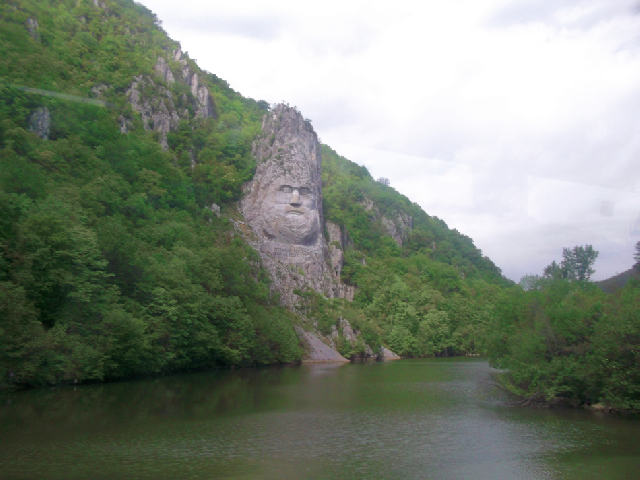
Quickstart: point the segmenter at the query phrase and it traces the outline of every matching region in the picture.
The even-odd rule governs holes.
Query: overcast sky
[[[326,0],[322,2],[278,1],[142,0],[162,21],[164,28],[202,68],[217,74],[243,95],[273,103],[285,100],[311,119],[320,139],[340,154],[367,167],[374,177],[388,177],[392,187],[467,236],[502,269],[505,275],[517,282],[526,273],[538,273],[554,259],[560,260],[563,247],[590,244],[599,252],[594,279],[603,279],[632,267],[634,243],[640,239],[640,9],[636,0],[454,0],[446,2]]]

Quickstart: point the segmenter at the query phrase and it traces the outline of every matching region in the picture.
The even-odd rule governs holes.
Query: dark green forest
[[[362,334],[354,346],[340,335],[337,348],[347,357],[363,354],[365,342],[374,348],[383,344],[404,357],[485,354],[500,371],[499,383],[527,403],[563,402],[573,405],[602,403],[617,409],[640,409],[640,281],[632,277],[624,287],[606,294],[589,280],[597,253],[590,247],[566,248],[561,265],[553,262],[540,276],[525,277],[519,286],[504,278],[498,268],[464,235],[452,229],[389,186],[374,180],[365,167],[355,164],[322,145],[324,217],[347,231],[351,241],[344,253],[343,282],[357,287],[354,302],[326,298],[312,291],[300,292],[304,300],[298,312],[283,308],[269,290],[270,281],[257,254],[233,228],[242,184],[252,178],[256,166],[250,148],[270,104],[241,96],[215,74],[201,70],[186,54],[175,61],[179,44],[167,36],[153,12],[132,1],[18,0],[0,5],[0,211],[0,385],[31,386],[120,379],[141,375],[227,366],[250,366],[301,361],[304,352],[292,327],[313,320],[324,335],[344,317]],[[133,81],[141,76],[153,79],[140,87],[152,110],[159,112],[158,99],[171,99],[181,117],[165,136],[131,106],[128,95]],[[175,76],[186,66],[210,92],[214,111],[206,117],[196,114],[196,99],[186,83],[166,80],[153,68],[161,56]],[[388,235],[378,216],[401,213],[412,218],[411,234],[401,247]],[[45,109],[51,120],[46,139],[33,124]],[[374,202],[377,211],[365,209],[365,202]]]

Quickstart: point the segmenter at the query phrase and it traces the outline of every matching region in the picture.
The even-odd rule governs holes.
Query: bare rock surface
[[[321,162],[320,146],[313,128],[296,109],[283,105],[278,105],[264,117],[261,135],[254,142],[252,151],[258,163],[253,181],[244,186],[245,195],[240,205],[243,215],[258,239],[251,243],[261,254],[264,266],[270,273],[273,280],[272,288],[279,293],[284,304],[290,306],[298,305],[298,300],[294,290],[310,288],[330,298],[335,297],[337,292],[337,282],[329,261],[330,256],[323,233]]]
[[[397,360],[402,358],[388,349],[384,347],[381,347],[380,355],[383,360]]]
[[[106,91],[111,88],[111,85],[105,84],[96,84],[98,85],[94,85],[91,89],[91,96],[94,98],[103,98]]]
[[[215,110],[213,100],[207,87],[199,84],[198,75],[193,73],[190,83],[191,91],[196,101],[194,106],[196,114],[196,117],[207,118],[215,116]]]
[[[133,126],[132,122],[128,119],[121,115],[117,118],[119,123],[121,133],[126,134],[133,128]]]
[[[193,107],[197,117],[205,118],[216,117],[215,103],[208,88],[204,85],[200,84],[197,72],[192,72],[187,61],[183,56],[181,49],[177,49],[172,52],[172,56],[174,60],[180,63],[181,67],[181,78],[182,82],[189,86],[192,94],[195,100]]]
[[[364,346],[364,354],[359,356],[364,359],[370,359],[389,360],[400,359],[401,357],[384,347],[380,347],[376,353],[370,346],[365,343]],[[345,339],[350,342],[353,347],[356,343],[361,336],[361,332],[353,329],[349,321],[340,317],[340,326],[342,330],[342,334]],[[338,334],[338,329],[332,329],[331,343],[335,344],[335,340],[337,340]]]
[[[336,285],[334,290],[336,298],[344,298],[351,302],[354,298],[355,294],[355,286],[343,284],[341,280],[341,272],[344,265],[344,251],[347,247],[352,245],[352,241],[349,236],[345,228],[341,228],[339,225],[326,220],[325,224],[328,235],[328,247],[329,257]]]
[[[403,242],[407,240],[412,228],[412,217],[402,212],[398,212],[395,217],[395,219],[391,219],[385,216],[381,216],[381,222],[385,229],[388,235],[392,237],[397,244],[401,247]]]
[[[168,147],[167,140],[167,135],[171,130],[175,130],[178,126],[180,118],[176,110],[171,92],[161,86],[156,84],[151,78],[144,76],[136,76],[131,86],[126,92],[132,107],[136,111],[141,114],[143,125],[146,130],[153,130],[160,133],[160,143],[165,151]],[[148,89],[152,89],[157,93],[153,96],[147,96],[144,92]],[[123,130],[121,122],[121,131]]]
[[[342,285],[339,278],[342,265],[343,235],[338,225],[330,224],[330,237],[337,239],[331,253],[324,235],[324,222],[322,206],[321,150],[315,131],[297,109],[282,104],[275,107],[264,116],[261,133],[252,145],[252,152],[258,164],[253,180],[243,186],[244,196],[240,204],[240,209],[252,234],[244,233],[247,240],[260,254],[262,263],[272,278],[271,288],[273,293],[279,294],[281,303],[293,309],[299,306],[300,298],[297,293],[310,289],[330,298],[339,297],[353,299],[355,288]],[[310,361],[345,361],[341,355],[323,342],[318,335],[298,330],[299,336],[311,347]],[[326,342],[335,345],[331,338]]]
[[[33,18],[28,18],[26,22],[26,26],[29,34],[34,40],[39,41],[39,26],[37,20]]]
[[[344,262],[343,248],[341,229],[337,224],[327,221],[326,226],[329,238],[328,237],[329,244],[328,246],[331,264],[336,278],[339,279]]]
[[[342,329],[343,336],[352,344],[354,344],[357,340],[357,336],[350,324],[346,319],[340,319],[340,322]]]
[[[296,332],[305,345],[306,355],[304,361],[309,363],[316,362],[349,362],[344,357],[320,340],[320,338],[313,333],[306,331],[299,327],[296,327]]]
[[[154,71],[168,84],[174,83],[175,79],[171,70],[165,59],[162,57],[158,57],[157,61],[154,67]]]
[[[38,107],[31,115],[28,122],[29,126],[29,130],[37,134],[41,139],[46,140],[48,139],[50,132],[51,122],[51,118],[49,110],[45,107]]]
[[[175,99],[169,90],[148,76],[140,75],[135,78],[126,93],[133,110],[141,114],[144,129],[159,132],[159,140],[164,150],[168,150],[167,133],[177,130],[180,119],[189,117],[188,100],[185,94]],[[180,49],[172,52],[171,56],[173,60],[179,62],[182,67],[178,78],[189,87],[193,96],[191,104],[196,117],[203,118],[216,118],[216,112],[214,100],[208,88],[200,83],[197,74],[192,72]],[[154,72],[166,84],[170,86],[177,80],[167,60],[160,56],[154,66]],[[133,125],[123,117],[119,119],[121,133],[127,133]]]
[[[391,215],[382,215],[379,209],[371,199],[365,198],[360,204],[364,207],[365,211],[373,213],[374,220],[379,220],[387,235],[391,236],[397,244],[401,247],[404,241],[408,239],[413,226],[412,217],[403,212],[392,212]]]

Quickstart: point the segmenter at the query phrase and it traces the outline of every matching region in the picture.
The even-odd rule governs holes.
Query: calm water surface
[[[386,478],[499,479],[640,479],[640,421],[571,410],[549,410],[512,407],[502,393],[490,385],[488,364],[482,359],[453,358],[409,360],[381,363],[336,365],[330,364],[200,373],[121,383],[21,392],[0,397],[0,478]]]

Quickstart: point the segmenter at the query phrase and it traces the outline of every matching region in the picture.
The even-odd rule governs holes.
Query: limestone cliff
[[[344,250],[353,244],[348,235],[346,228],[341,229],[339,225],[329,221],[324,224],[328,235],[328,247],[330,260],[336,285],[336,296],[339,298],[345,298],[349,301],[353,301],[355,293],[355,286],[347,285],[343,284],[341,280],[341,272],[344,265]]]
[[[152,130],[160,133],[160,143],[165,150],[168,148],[167,139],[168,132],[177,128],[180,117],[177,112],[172,93],[167,89],[160,85],[156,85],[152,79],[146,76],[137,76],[126,93],[133,110],[139,113],[142,118],[143,127],[147,130]],[[150,96],[146,92],[150,90],[153,92]]]
[[[283,105],[278,105],[263,119],[262,132],[253,145],[253,153],[258,164],[254,180],[245,186],[245,195],[241,203],[241,210],[248,224],[255,234],[254,246],[261,254],[263,263],[272,276],[274,291],[280,294],[282,302],[289,306],[297,306],[299,298],[294,291],[310,288],[332,299],[340,293],[339,280],[330,264],[330,254],[323,233],[321,162],[320,146],[313,128],[296,109]]]
[[[397,244],[401,247],[404,241],[408,239],[413,226],[413,221],[412,217],[401,211],[394,211],[381,214],[380,210],[371,199],[366,198],[361,204],[365,209],[367,211],[372,213],[374,222],[378,220],[388,235],[392,237]]]
[[[168,149],[167,134],[171,131],[176,130],[181,119],[187,119],[191,117],[202,118],[216,117],[216,112],[214,100],[207,86],[202,84],[199,80],[198,74],[192,71],[181,50],[177,49],[171,53],[170,60],[177,63],[180,71],[175,75],[166,59],[160,55],[154,67],[156,82],[148,75],[137,75],[126,92],[133,110],[141,115],[143,126],[146,130],[152,130],[159,133],[159,140],[164,150]],[[176,81],[176,77],[184,84],[188,86],[192,97],[188,98],[184,93],[176,98],[170,88]],[[121,117],[119,120],[122,133],[128,133],[132,125],[131,120]],[[189,108],[193,111],[191,115]]]
[[[272,292],[279,294],[282,304],[294,309],[299,306],[300,297],[296,294],[309,288],[329,298],[340,297],[352,300],[356,288],[341,284],[340,274],[343,263],[343,251],[349,240],[346,231],[342,232],[339,226],[329,222],[325,225],[322,207],[321,151],[317,136],[310,123],[303,118],[299,111],[285,105],[278,105],[264,117],[261,135],[254,141],[252,151],[257,163],[255,178],[244,187],[244,197],[239,206],[252,233],[247,239],[261,255],[262,263],[272,277]],[[319,341],[319,336],[309,332],[298,333],[310,353],[309,360],[322,361],[345,360],[335,350]],[[323,234],[325,227],[329,236],[327,240]]]
[[[172,59],[181,65],[180,74],[181,81],[189,87],[194,99],[193,106],[196,117],[205,118],[216,117],[216,112],[213,98],[207,86],[200,83],[198,74],[192,71],[187,61],[184,57],[181,49],[177,49],[172,52]],[[172,78],[173,75],[165,61],[162,57],[159,57],[158,62],[165,65],[164,69],[166,78]],[[158,64],[156,64],[156,72],[159,69]]]

